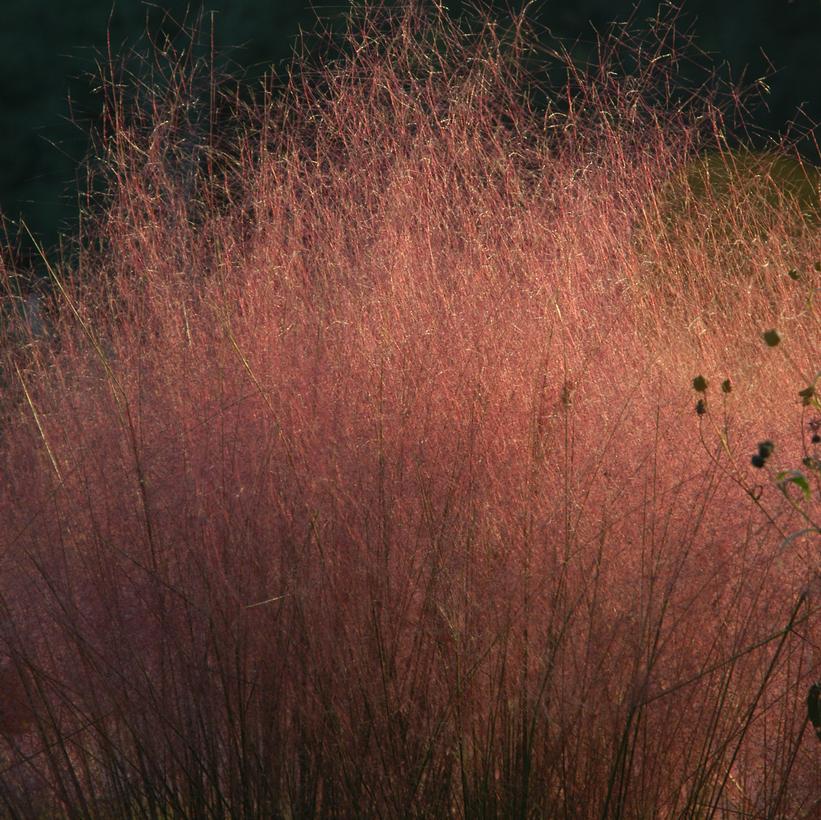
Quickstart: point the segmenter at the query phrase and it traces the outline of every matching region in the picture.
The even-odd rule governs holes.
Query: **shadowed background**
[[[175,21],[194,20],[186,0],[161,0],[151,4],[130,0],[73,0],[59,5],[47,0],[6,4],[0,40],[0,210],[9,221],[23,219],[46,247],[54,247],[60,233],[72,232],[77,210],[78,168],[89,148],[88,134],[96,122],[103,101],[97,92],[99,67],[106,60],[107,38],[115,55],[145,44],[145,30],[153,31],[154,39],[180,31]],[[743,76],[748,84],[764,76],[769,92],[763,95],[749,117],[761,143],[795,118],[802,127],[821,120],[821,103],[818,92],[821,67],[821,2],[814,0],[686,0],[681,24],[695,35],[697,44],[719,65],[726,61],[735,80]],[[299,30],[313,30],[318,15],[325,27],[340,26],[350,4],[310,4],[300,0],[208,0],[204,12],[213,12],[216,51],[252,78],[275,66],[284,73]],[[612,21],[625,19],[636,6],[634,0],[559,0],[532,5],[529,15],[541,32],[560,38],[582,57],[593,47],[596,31],[604,32]],[[499,20],[505,21],[507,8],[520,9],[522,0],[494,2]],[[657,2],[639,2],[636,16],[639,21],[656,11]],[[467,3],[445,3],[454,16],[466,13]],[[811,139],[801,145],[813,162],[819,160]]]

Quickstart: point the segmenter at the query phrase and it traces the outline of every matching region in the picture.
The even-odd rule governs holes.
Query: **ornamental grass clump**
[[[114,71],[80,235],[60,260],[49,258],[40,333],[19,308],[30,284],[5,262],[0,414],[0,681],[0,801],[13,817],[813,817],[820,805],[819,744],[810,728],[818,715],[818,537],[800,522],[817,514],[818,493],[769,492],[745,457],[750,442],[773,440],[766,469],[787,469],[807,455],[795,435],[794,374],[759,340],[763,328],[777,327],[799,373],[811,373],[820,335],[815,304],[817,229],[777,198],[763,198],[753,226],[738,216],[749,189],[728,184],[714,203],[733,251],[714,259],[718,232],[704,235],[698,209],[670,223],[669,186],[698,155],[728,144],[724,110],[708,95],[672,98],[678,49],[674,20],[660,19],[637,40],[619,26],[599,50],[599,64],[579,67],[562,48],[536,52],[524,18],[460,27],[442,10],[369,11],[351,18],[345,39],[315,68],[298,63],[280,87],[243,95],[179,53],[160,89],[141,79],[127,107]],[[709,382],[728,376],[733,386],[708,402]],[[791,268],[802,271],[808,291],[786,288]],[[691,385],[704,412],[693,413]]]

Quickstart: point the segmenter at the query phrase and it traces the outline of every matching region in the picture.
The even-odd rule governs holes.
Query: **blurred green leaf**
[[[795,470],[780,471],[776,476],[776,481],[782,491],[786,493],[788,484],[794,484],[800,489],[805,500],[809,500],[811,496],[811,491],[809,483],[806,477],[801,471]]]

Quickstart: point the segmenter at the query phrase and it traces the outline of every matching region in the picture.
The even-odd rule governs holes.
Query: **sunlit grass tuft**
[[[213,86],[203,115],[178,71],[162,92],[143,84],[131,109],[112,92],[100,153],[107,186],[87,215],[75,255],[53,263],[37,329],[18,273],[5,266],[0,511],[0,676],[9,695],[0,704],[0,798],[10,816],[165,817],[813,817],[821,785],[807,692],[819,676],[818,534],[818,486],[800,500],[764,481],[749,457],[757,442],[776,442],[761,460],[779,472],[802,462],[808,420],[795,380],[818,370],[817,227],[789,197],[757,195],[755,214],[745,209],[756,183],[730,172],[720,192],[684,189],[685,208],[670,207],[670,194],[704,153],[726,148],[721,112],[706,96],[683,108],[664,96],[665,54],[676,33],[660,20],[632,74],[615,76],[612,63],[634,43],[623,32],[602,51],[603,64],[581,71],[559,50],[545,57],[566,67],[567,86],[547,87],[544,111],[528,104],[523,66],[533,64],[522,19],[506,33],[489,21],[465,34],[440,13],[406,12],[386,22],[373,13],[353,21],[338,60],[293,73],[284,93],[245,103]],[[761,341],[777,327],[779,352]]]

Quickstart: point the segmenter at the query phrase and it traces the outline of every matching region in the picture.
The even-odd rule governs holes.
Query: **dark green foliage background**
[[[0,209],[9,220],[23,218],[47,247],[53,246],[60,231],[71,231],[76,213],[77,170],[88,149],[88,132],[94,127],[102,102],[97,88],[98,63],[105,58],[107,30],[115,53],[140,44],[147,27],[156,34],[174,30],[174,24],[164,18],[166,10],[181,21],[189,4],[184,0],[159,0],[151,6],[137,0],[96,0],[4,2],[0,42]],[[684,24],[691,24],[699,45],[719,63],[726,60],[737,78],[745,68],[749,81],[771,72],[762,50],[779,71],[767,80],[772,92],[753,114],[753,124],[767,132],[780,131],[802,104],[810,120],[821,121],[821,0],[684,0]],[[318,14],[326,25],[340,24],[349,4],[318,4],[314,10],[303,0],[207,0],[205,11],[216,11],[216,49],[251,74],[260,74],[274,63],[284,69],[299,29],[312,29]],[[628,0],[555,0],[534,5],[530,13],[539,26],[570,43],[576,42],[579,54],[589,51],[597,30],[603,33],[614,19],[625,19],[635,3]],[[522,0],[497,1],[499,19],[505,20],[505,7],[519,8]],[[655,12],[657,2],[640,2],[638,20]],[[463,13],[468,3],[446,3],[452,14]]]

